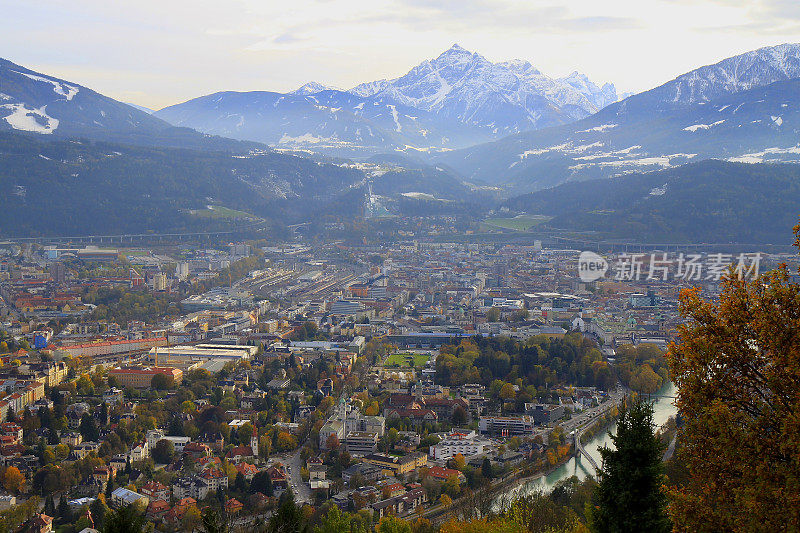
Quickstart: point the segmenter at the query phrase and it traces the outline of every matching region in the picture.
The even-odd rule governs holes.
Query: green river
[[[558,481],[574,476],[583,479],[588,475],[594,476],[595,472],[590,463],[585,458],[582,460],[574,457],[547,475],[520,484],[505,491],[497,500],[495,504],[511,501],[519,495],[536,491],[549,491]],[[677,410],[673,403],[676,390],[674,384],[670,383],[656,393],[654,408],[654,421],[657,427],[663,425],[670,417],[675,415]],[[590,441],[586,442],[584,447],[600,465],[601,459],[598,449],[604,447],[612,447],[609,431],[615,431],[615,425],[611,425],[605,430],[601,430]]]

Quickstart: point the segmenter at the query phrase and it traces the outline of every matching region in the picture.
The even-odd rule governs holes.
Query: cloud
[[[306,39],[295,34],[289,33],[284,33],[284,34],[277,36],[273,41],[280,44],[287,44],[305,41]]]
[[[593,16],[591,17],[580,17],[563,20],[561,27],[564,29],[588,32],[595,31],[613,31],[641,29],[645,26],[639,21],[629,17],[619,17]]]

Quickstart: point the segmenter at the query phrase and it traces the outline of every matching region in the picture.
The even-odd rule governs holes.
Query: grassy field
[[[550,219],[550,217],[539,215],[521,215],[513,218],[494,218],[485,220],[483,223],[491,228],[498,228],[507,229],[515,231],[527,231],[532,227]]]
[[[428,355],[407,353],[405,352],[391,354],[385,362],[385,366],[390,367],[408,367],[412,366],[411,360],[413,359],[413,366],[418,369],[423,367],[430,357]]]

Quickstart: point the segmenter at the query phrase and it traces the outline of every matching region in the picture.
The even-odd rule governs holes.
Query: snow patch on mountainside
[[[618,124],[606,124],[583,130],[579,130],[578,133],[601,132],[603,132],[615,128],[619,126]]]
[[[765,159],[769,159],[767,156],[773,155],[800,154],[800,145],[787,148],[771,147],[759,152],[749,153],[734,157],[728,158],[728,161],[742,163],[763,163]]]
[[[399,121],[399,119],[398,112],[395,105],[389,105],[387,106],[390,110],[395,124],[395,131],[400,132],[402,132],[402,127]]]
[[[318,137],[310,133],[305,133],[305,134],[293,137],[285,133],[278,142],[278,144],[293,144],[297,143],[308,144],[313,144],[327,142],[332,140],[329,138]]]
[[[725,122],[725,120],[721,120],[710,124],[697,124],[688,126],[682,129],[685,131],[695,132],[699,130],[706,130]]]
[[[53,85],[53,91],[57,94],[64,96],[67,101],[72,100],[73,98],[79,91],[78,87],[65,84],[43,77],[11,70],[11,72],[22,75],[32,80],[50,84]]]
[[[59,120],[48,116],[45,111],[46,105],[36,109],[27,108],[25,104],[19,103],[14,104],[6,104],[0,105],[1,109],[10,109],[13,113],[3,118],[11,127],[18,130],[33,132],[43,134],[50,134],[58,128]]]
[[[675,165],[674,159],[679,159],[681,163],[696,156],[696,154],[689,154],[677,153],[660,156],[655,156],[615,160],[617,161],[609,161],[585,163],[570,166],[569,170],[583,170],[594,167],[610,167],[614,168],[655,166],[665,168]]]

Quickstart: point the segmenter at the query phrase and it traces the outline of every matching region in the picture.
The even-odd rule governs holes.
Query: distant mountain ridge
[[[400,150],[423,151],[445,147],[453,148],[471,145],[476,138],[484,141],[493,138],[489,132],[452,120],[444,120],[434,114],[405,106],[385,97],[363,97],[338,90],[325,90],[314,94],[291,93],[287,94],[261,91],[247,92],[223,92],[201,97],[157,111],[155,116],[177,126],[191,127],[198,130],[237,139],[258,141],[280,148],[309,150],[345,157],[361,156],[379,152]]]
[[[554,217],[536,229],[579,232],[594,240],[612,239],[652,243],[767,243],[789,245],[793,238],[791,229],[797,222],[798,210],[797,199],[800,194],[800,164],[745,164],[710,160],[650,173],[636,173],[611,180],[596,180],[567,184],[510,199],[504,204],[513,210]]]
[[[586,116],[617,100],[616,91],[612,83],[599,87],[577,71],[562,79],[549,78],[524,60],[491,63],[482,56],[455,45],[434,59],[424,61],[399,79],[365,82],[345,92],[311,81],[288,94],[263,91],[241,92],[223,92],[197,98],[156,111],[155,115],[177,126],[191,127],[207,133],[261,142],[281,147],[312,150],[333,155],[352,157],[392,151],[425,152],[456,149],[495,139],[507,134],[567,123]]]
[[[800,44],[783,44],[775,46],[762,48],[725,59],[717,63],[695,69],[650,91],[652,96],[665,102],[678,103],[691,103],[706,102],[725,95],[743,91],[775,82],[800,77]]]
[[[551,187],[564,182],[619,176],[628,173],[666,168],[697,160],[712,158],[754,162],[769,161],[800,161],[800,78],[800,45],[782,45],[747,53],[692,71],[649,91],[637,94],[606,107],[597,113],[571,124],[510,136],[501,140],[435,156],[435,160],[457,171],[468,180],[482,181],[505,187],[511,194]]]
[[[33,71],[4,59],[0,59],[0,131],[15,131],[44,136],[65,137],[80,137],[141,145],[182,147],[204,149],[243,151],[259,146],[252,142],[246,143],[213,137],[185,128],[177,128],[143,111],[105,96],[76,83]]]

